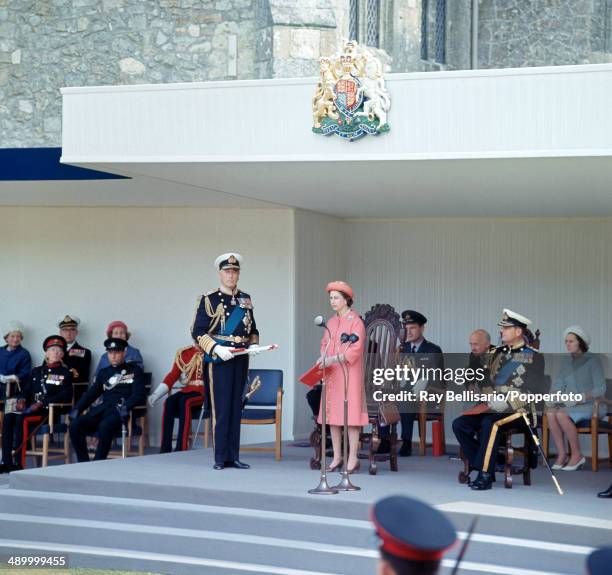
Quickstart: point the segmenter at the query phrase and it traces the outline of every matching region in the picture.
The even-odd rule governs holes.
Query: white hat
[[[587,347],[590,347],[591,341],[590,337],[581,326],[577,325],[572,325],[565,329],[563,336],[564,338],[571,333],[581,338],[585,343]]]
[[[243,258],[239,253],[235,252],[229,252],[218,256],[215,260],[214,263],[215,268],[217,271],[225,269],[240,269],[240,266],[243,260]]]
[[[16,320],[11,320],[6,323],[3,329],[2,333],[4,338],[9,334],[17,331],[24,335],[24,325],[20,322]]]
[[[526,317],[511,310],[507,308],[503,310],[501,321],[496,325],[504,327],[520,327],[525,328],[533,323],[532,321]]]
[[[67,314],[59,319],[57,323],[58,328],[67,327],[78,327],[81,323],[80,319],[76,316]]]

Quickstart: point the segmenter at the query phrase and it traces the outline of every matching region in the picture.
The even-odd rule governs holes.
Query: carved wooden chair
[[[389,461],[391,471],[398,471],[397,454],[397,422],[399,418],[399,413],[395,404],[382,404],[372,399],[373,392],[380,387],[373,384],[374,369],[394,367],[397,357],[396,351],[400,328],[400,316],[390,304],[376,304],[366,313],[364,321],[366,329],[366,351],[364,377],[368,416],[371,431],[361,433],[360,441],[363,446],[367,446],[367,451],[359,456],[369,460],[369,472],[372,476],[377,473],[379,461]],[[381,424],[386,424],[388,421],[390,450],[389,454],[378,454]]]

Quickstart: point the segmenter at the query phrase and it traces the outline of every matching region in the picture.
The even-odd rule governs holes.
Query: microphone
[[[350,343],[355,343],[359,341],[359,337],[357,334],[353,333],[349,336],[348,337],[348,341],[352,342]]]
[[[350,336],[346,333],[342,333],[340,337],[340,340],[342,344],[346,343],[350,340]]]
[[[326,324],[324,319],[323,316],[319,315],[314,318],[314,324],[317,326],[322,327],[326,327]]]

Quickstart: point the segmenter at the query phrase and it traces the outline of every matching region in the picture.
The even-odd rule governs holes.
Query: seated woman
[[[44,364],[32,370],[23,387],[16,397],[15,407],[9,412],[5,413],[2,438],[2,463],[0,467],[0,473],[6,473],[16,470],[21,469],[25,462],[25,446],[28,438],[23,435],[29,431],[23,428],[29,425],[36,425],[48,415],[48,407],[50,403],[70,403],[72,399],[72,375],[70,371],[62,362],[66,349],[66,342],[64,338],[58,335],[53,335],[46,338],[43,344],[45,359]],[[20,459],[19,464],[13,460],[13,448],[22,453],[17,455]]]
[[[169,453],[172,449],[172,438],[175,418],[179,417],[179,427],[175,451],[188,450],[188,441],[191,422],[191,407],[201,407],[204,399],[204,389],[202,355],[202,351],[196,344],[177,350],[171,371],[167,374],[162,382],[149,397],[148,402],[150,408],[162,397],[174,389],[176,393],[169,395],[165,402],[162,420],[161,453]]]
[[[558,455],[552,469],[561,469],[565,471],[574,471],[584,466],[585,460],[580,448],[576,424],[580,420],[590,420],[593,413],[594,399],[605,395],[606,387],[602,366],[597,356],[588,352],[591,340],[588,334],[578,325],[567,327],[564,333],[565,345],[569,355],[565,358],[551,392],[582,394],[584,400],[579,403],[570,402],[560,406],[549,407],[547,411],[548,424]],[[570,445],[571,457],[566,453],[566,438]],[[600,417],[605,416],[605,404],[600,409]]]
[[[126,324],[122,321],[113,321],[108,326],[106,330],[106,338],[117,338],[129,341],[131,335]],[[128,343],[125,353],[125,363],[134,363],[144,371],[143,359],[139,350]],[[99,362],[96,368],[95,375],[97,376],[101,370],[110,366],[111,364],[107,353],[104,353],[100,358]]]
[[[13,384],[13,389],[16,389],[15,385],[26,380],[32,368],[30,353],[24,348],[21,345],[23,339],[24,327],[20,322],[12,321],[7,323],[2,333],[5,341],[6,345],[0,348],[0,400],[4,399],[6,395],[6,384]]]

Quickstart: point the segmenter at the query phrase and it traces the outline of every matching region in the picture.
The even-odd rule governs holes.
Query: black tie
[[[411,353],[416,353],[417,348],[416,345],[413,344],[411,348]]]

